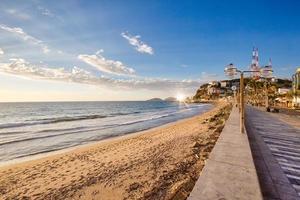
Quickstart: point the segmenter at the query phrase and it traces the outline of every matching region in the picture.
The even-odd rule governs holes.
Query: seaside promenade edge
[[[251,151],[247,134],[240,134],[240,124],[238,108],[233,107],[232,111],[218,140],[210,155],[210,156],[197,181],[188,199],[189,200],[203,200],[226,199],[232,199],[230,200],[239,199],[241,200],[246,199],[259,200],[263,199]]]

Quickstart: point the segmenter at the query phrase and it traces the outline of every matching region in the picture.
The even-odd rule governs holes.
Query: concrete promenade
[[[247,106],[246,113],[246,127],[258,176],[262,192],[264,199],[269,199],[294,200],[300,199],[299,195],[300,193],[300,130],[297,128],[286,123],[271,115],[270,114],[253,107]]]
[[[205,200],[226,199],[230,200],[239,199],[245,199],[258,200],[262,199],[260,188],[248,140],[247,134],[241,134],[240,131],[239,114],[238,109],[234,107],[218,140],[205,166],[188,199],[189,200]]]

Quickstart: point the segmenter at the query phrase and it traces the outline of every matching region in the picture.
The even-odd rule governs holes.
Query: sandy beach
[[[0,167],[0,199],[179,199],[185,199],[193,187],[222,129],[230,111],[230,106],[223,102],[218,102],[213,109],[203,114],[149,130],[95,143],[66,152],[30,161]]]

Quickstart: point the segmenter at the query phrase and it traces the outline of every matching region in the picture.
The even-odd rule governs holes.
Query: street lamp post
[[[240,129],[241,133],[244,133],[244,118],[245,114],[244,107],[244,72],[242,71],[240,71],[240,108],[241,106],[240,121],[241,124]]]
[[[238,73],[240,73],[240,87],[239,85],[240,93],[239,91],[240,97],[239,101],[240,103],[239,107],[240,113],[240,132],[243,133],[244,133],[244,99],[244,71],[239,70],[231,63],[226,67],[224,71],[226,75],[231,76],[229,77],[233,77]]]
[[[258,72],[263,74],[262,71],[246,71],[238,70],[231,62],[225,69],[224,71],[226,75],[230,76],[228,77],[233,77],[239,73],[240,73],[240,132],[243,133],[245,132],[244,123],[245,115],[244,98],[244,73],[249,73]],[[271,69],[264,69],[264,72],[268,71],[273,72],[273,70]]]

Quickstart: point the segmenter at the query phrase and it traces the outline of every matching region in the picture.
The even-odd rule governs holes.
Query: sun
[[[183,94],[179,94],[181,93],[177,94],[176,99],[181,102],[183,102],[185,99],[185,95]]]

